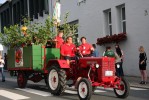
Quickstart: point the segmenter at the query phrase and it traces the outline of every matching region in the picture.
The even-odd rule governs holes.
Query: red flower
[[[97,43],[95,44],[102,45],[108,43],[117,43],[126,39],[127,38],[127,34],[125,33],[118,33],[120,34],[116,34],[109,36],[108,34],[106,37],[100,38],[97,39]]]

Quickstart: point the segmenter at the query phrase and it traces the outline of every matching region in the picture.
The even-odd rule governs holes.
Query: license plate
[[[105,71],[105,76],[113,76],[113,71]]]

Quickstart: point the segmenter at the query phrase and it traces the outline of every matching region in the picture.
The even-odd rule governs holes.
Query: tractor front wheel
[[[20,72],[19,71],[17,78],[17,83],[19,88],[25,88],[27,84],[27,78],[25,74],[26,73]]]
[[[59,68],[59,66],[57,65],[52,65],[49,69],[48,78],[47,79],[48,85],[50,92],[54,95],[60,95],[63,91],[64,93],[64,91],[66,88],[66,74],[64,70]]]
[[[121,77],[121,82],[119,79],[120,83],[119,81],[120,84],[117,85],[115,89],[114,87],[114,91],[117,97],[120,98],[124,98],[128,97],[130,89],[130,87],[128,81],[123,77]]]
[[[79,81],[78,85],[78,89],[77,89],[80,100],[90,100],[92,93],[92,87],[91,83],[88,79],[84,78],[83,78]]]

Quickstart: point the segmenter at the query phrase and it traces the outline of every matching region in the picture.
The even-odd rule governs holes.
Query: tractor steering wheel
[[[82,58],[83,56],[79,49],[77,49],[76,54],[77,58]]]

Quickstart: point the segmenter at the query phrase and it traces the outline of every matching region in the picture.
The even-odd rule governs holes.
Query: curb
[[[140,86],[131,84],[130,87],[140,88],[149,89],[149,87],[145,85],[138,85]]]

